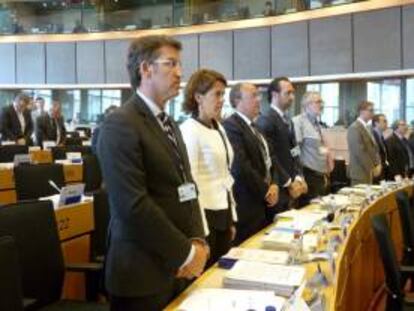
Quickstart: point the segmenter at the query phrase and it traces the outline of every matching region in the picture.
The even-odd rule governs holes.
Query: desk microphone
[[[56,184],[53,180],[48,180],[49,185],[53,187],[54,189],[58,191],[58,193],[61,193],[61,190]]]

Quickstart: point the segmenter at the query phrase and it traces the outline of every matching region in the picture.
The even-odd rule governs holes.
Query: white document
[[[271,264],[287,264],[288,260],[289,260],[289,256],[288,252],[284,251],[277,251],[257,249],[237,248],[231,248],[229,252],[222,257],[233,259],[259,262],[263,262]]]
[[[178,311],[235,311],[258,310],[265,310],[267,306],[272,306],[278,311],[283,309],[286,299],[281,297],[275,296],[273,292],[269,291],[234,290],[232,289],[200,289],[192,293],[188,298],[184,300],[178,308]]]
[[[303,281],[305,273],[305,268],[301,266],[296,266],[276,265],[264,263],[260,263],[240,260],[226,273],[223,282],[224,286],[232,288],[255,290],[272,290],[278,295],[286,297],[290,296],[296,288],[300,286]]]
[[[271,231],[270,230],[269,234],[265,235],[262,240],[262,244],[264,248],[274,249],[279,250],[289,250],[294,239],[294,232],[290,230],[279,230],[275,229]]]

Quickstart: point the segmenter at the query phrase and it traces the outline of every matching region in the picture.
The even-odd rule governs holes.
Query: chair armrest
[[[86,263],[80,262],[82,263],[70,263],[65,265],[65,269],[68,271],[73,272],[82,272],[86,273],[91,272],[101,272],[99,271],[103,270],[103,265],[102,263],[90,262],[84,262]]]

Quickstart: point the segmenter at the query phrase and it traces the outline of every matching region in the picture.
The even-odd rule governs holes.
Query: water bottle
[[[294,238],[291,245],[289,254],[291,263],[294,264],[298,264],[301,262],[303,246],[303,239],[302,235],[300,231],[295,231],[294,236]]]

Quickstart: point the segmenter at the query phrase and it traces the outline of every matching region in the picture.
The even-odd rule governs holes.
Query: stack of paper
[[[266,310],[266,308],[272,306],[276,310],[283,310],[286,300],[285,298],[276,296],[270,291],[232,290],[234,289],[214,289],[201,289],[197,290],[184,300],[178,308],[178,311],[235,311],[258,310]]]
[[[271,231],[270,230],[269,234],[265,235],[262,240],[262,244],[263,248],[279,250],[289,250],[294,239],[294,230],[281,230],[275,229]]]
[[[238,261],[231,270],[227,272],[224,278],[223,283],[225,287],[240,289],[263,290],[269,290],[274,291],[276,295],[280,295],[288,298],[302,282],[305,274],[305,268],[301,266],[293,266],[275,265],[271,264],[246,261]]]
[[[227,254],[222,257],[226,259],[237,260],[253,261],[258,262],[263,262],[271,264],[287,264],[288,260],[289,260],[289,256],[288,252],[284,251],[277,251],[257,249],[237,248],[232,248]]]
[[[366,194],[366,190],[361,188],[343,187],[345,188],[341,188],[338,193],[340,194],[347,195],[353,194],[356,195],[361,196],[365,196]]]

